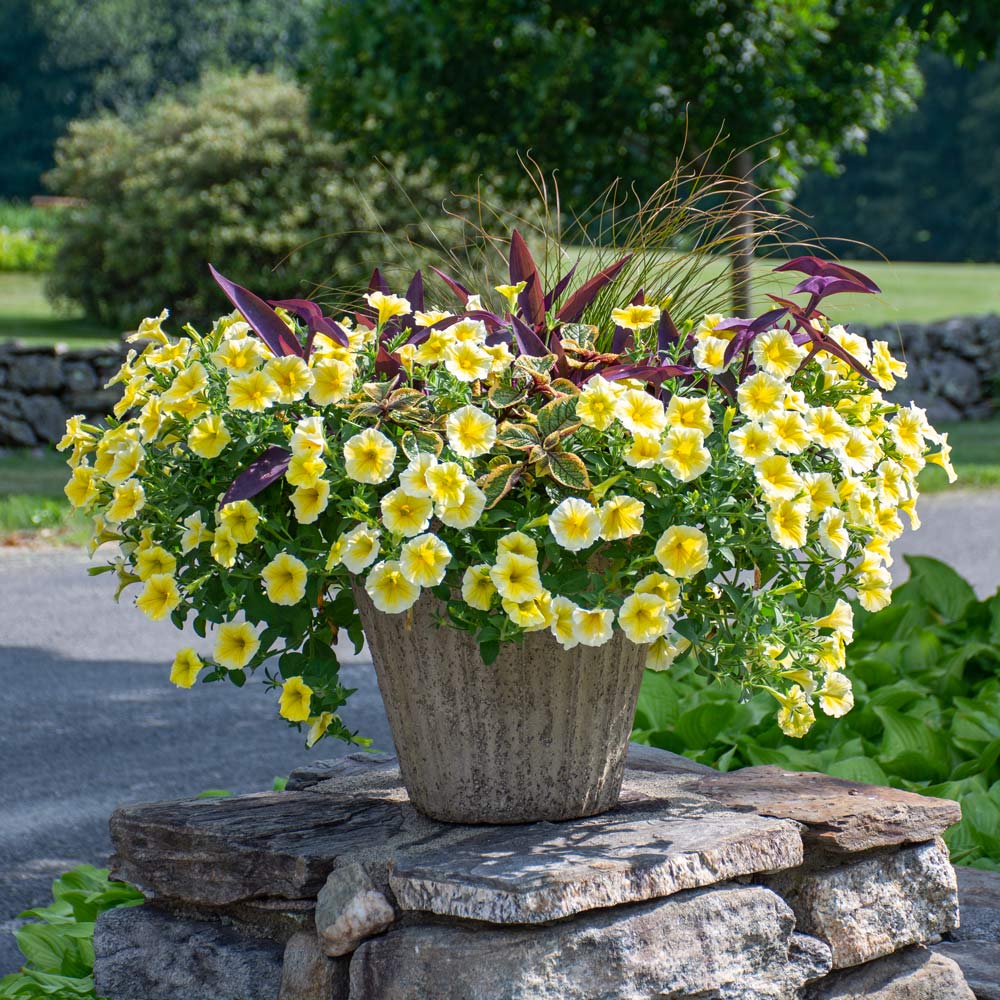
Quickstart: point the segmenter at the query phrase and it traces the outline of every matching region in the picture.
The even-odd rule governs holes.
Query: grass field
[[[96,346],[118,338],[119,333],[86,320],[78,313],[57,311],[49,301],[44,290],[44,276],[38,274],[0,273],[0,340],[17,339],[47,343],[62,341],[71,342],[77,346]]]
[[[873,278],[884,291],[878,296],[844,294],[837,298],[833,312],[836,319],[843,322],[888,323],[935,320],[965,314],[1000,312],[1000,265],[862,262],[856,266]],[[0,274],[0,340],[15,338],[45,342],[67,341],[81,346],[99,344],[115,338],[119,333],[88,321],[77,313],[56,311],[45,296],[42,274]],[[799,276],[771,275],[772,263],[761,261],[756,268],[758,276],[757,290],[762,309],[766,301],[762,293],[787,291]],[[721,272],[729,265],[722,258],[709,258],[705,270]]]

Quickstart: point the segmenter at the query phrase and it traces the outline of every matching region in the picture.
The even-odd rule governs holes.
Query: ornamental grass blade
[[[568,286],[579,264],[575,263],[569,270],[544,297],[544,307],[547,312],[562,295]]]
[[[277,357],[292,355],[304,356],[304,349],[293,333],[271,306],[252,292],[225,277],[209,263],[209,269],[214,279],[220,286],[225,294],[251,327]]]
[[[526,281],[526,286],[519,295],[518,300],[523,316],[532,327],[537,328],[544,324],[545,314],[544,295],[542,289],[541,277],[528,247],[518,230],[514,229],[511,235],[509,266],[510,282],[515,285],[522,281]]]
[[[290,463],[292,453],[279,446],[270,446],[235,479],[227,490],[219,504],[219,509],[232,502],[250,498],[258,494],[284,474]]]
[[[628,254],[593,276],[571,295],[557,313],[557,320],[566,323],[573,323],[579,320],[588,306],[592,303],[603,288],[615,279],[631,258],[633,254]]]

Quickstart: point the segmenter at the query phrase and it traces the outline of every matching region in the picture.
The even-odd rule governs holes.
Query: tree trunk
[[[733,314],[737,316],[749,316],[751,311],[752,269],[754,253],[754,211],[755,191],[753,179],[754,163],[752,151],[743,151],[738,154],[735,161],[738,178],[736,212],[733,219],[733,241],[731,274]]]

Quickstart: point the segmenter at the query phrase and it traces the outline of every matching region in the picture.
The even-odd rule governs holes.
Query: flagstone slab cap
[[[962,818],[959,803],[886,787],[866,785],[817,773],[791,772],[771,765],[695,778],[689,788],[730,808],[750,811],[758,815],[794,820],[805,825],[802,834],[807,846],[814,845],[835,853],[859,852],[873,848],[932,840]]]
[[[802,860],[802,844],[795,824],[725,810],[704,799],[693,798],[672,803],[669,811],[649,812],[628,807],[574,823],[542,823],[506,829],[490,828],[448,848],[404,857],[395,863],[389,881],[400,908],[502,924],[526,924],[558,920],[586,910],[669,896],[684,890],[716,884],[736,877],[796,867]]]
[[[685,787],[691,775],[628,771],[620,805],[609,813],[574,821],[498,827],[443,824],[422,816],[408,802],[397,771],[379,766],[320,781],[307,790],[213,799],[193,799],[122,808],[111,817],[115,875],[162,899],[218,907],[255,899],[315,899],[332,869],[351,863],[364,864],[377,882],[387,877],[401,907],[499,923],[529,923],[558,919],[584,910],[655,898],[737,877],[781,870],[802,864],[803,850],[798,824],[729,809]]]

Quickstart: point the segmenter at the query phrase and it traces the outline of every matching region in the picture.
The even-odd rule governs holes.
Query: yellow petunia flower
[[[881,457],[880,451],[871,435],[864,428],[850,427],[848,431],[848,438],[832,448],[844,472],[849,475],[861,475],[871,470]]]
[[[470,341],[452,343],[445,351],[445,368],[456,378],[463,382],[471,382],[485,378],[491,371],[493,360],[489,354],[475,343]]]
[[[409,463],[400,476],[400,485],[408,494],[421,497],[430,497],[431,491],[426,476],[428,471],[437,464],[437,458],[432,453],[420,452]]]
[[[888,606],[891,602],[891,591],[892,581],[889,573],[885,568],[861,574],[855,587],[858,596],[859,602],[866,611],[876,612]]]
[[[263,359],[265,352],[264,346],[255,337],[245,336],[225,340],[212,355],[212,360],[219,366],[225,368],[232,376],[239,376],[247,374],[255,370]]]
[[[827,509],[821,517],[817,529],[817,535],[820,545],[832,558],[843,559],[847,554],[850,544],[850,537],[846,527],[846,518],[844,512],[837,508],[833,507]]]
[[[730,433],[728,439],[731,448],[738,457],[749,464],[754,464],[774,454],[777,442],[773,434],[762,425],[755,422],[749,422]]]
[[[378,484],[387,480],[392,473],[396,452],[396,447],[389,438],[377,430],[369,428],[351,437],[343,446],[346,473],[352,479],[359,482],[371,484]]]
[[[74,469],[64,489],[65,494],[73,507],[79,509],[85,509],[91,506],[97,498],[98,494],[95,472],[90,466],[80,465]]]
[[[777,450],[789,454],[799,454],[805,450],[810,443],[810,439],[804,418],[797,412],[788,409],[781,411],[776,411],[766,418],[764,425],[767,431],[773,438]]]
[[[665,603],[653,593],[634,593],[625,599],[619,612],[618,623],[629,640],[636,644],[648,644],[665,635],[669,629],[670,625]]]
[[[202,362],[197,361],[178,373],[169,387],[161,396],[164,403],[171,404],[180,403],[201,392],[205,389],[208,383],[208,374]]]
[[[750,419],[762,422],[773,412],[781,409],[786,390],[785,383],[766,372],[759,372],[744,381],[737,390],[737,401],[741,412]]]
[[[578,608],[573,602],[562,596],[552,599],[550,606],[551,617],[550,630],[563,649],[570,650],[579,644],[575,634],[573,623],[573,614]]]
[[[235,563],[238,552],[238,546],[229,528],[221,525],[213,534],[210,552],[214,560],[220,565],[230,569]]]
[[[304,598],[308,574],[306,565],[299,559],[286,552],[282,552],[275,556],[262,570],[261,577],[265,586],[265,592],[269,600],[276,605],[289,606],[296,604]]]
[[[280,397],[280,391],[275,381],[262,371],[255,371],[231,379],[227,387],[227,396],[232,409],[257,413],[267,410]]]
[[[592,647],[598,647],[604,645],[612,638],[614,618],[614,611],[607,609],[592,609],[577,608],[572,612],[573,634],[575,639],[580,644]]]
[[[888,391],[895,388],[897,378],[905,379],[907,375],[907,366],[893,357],[889,350],[888,343],[884,341],[875,341],[872,346],[873,352],[870,370],[881,388]]]
[[[298,454],[293,454],[283,478],[293,487],[310,487],[315,485],[323,475],[327,468],[326,464],[321,456],[314,452],[305,452]]]
[[[283,403],[292,403],[304,398],[315,382],[315,376],[304,359],[296,355],[291,355],[272,359],[266,363],[263,370],[265,375],[272,379],[278,390],[278,400]]]
[[[449,347],[456,343],[455,339],[449,329],[437,329],[430,331],[426,339],[418,347],[415,357],[416,363],[427,366],[443,362]]]
[[[376,608],[385,613],[396,614],[406,611],[416,602],[420,595],[420,587],[407,580],[401,570],[399,562],[385,561],[377,565],[368,576],[365,585],[366,590]]]
[[[833,448],[838,447],[846,442],[850,435],[850,430],[843,418],[834,408],[827,406],[811,409],[805,416],[807,433],[813,442],[823,448]]]
[[[204,523],[201,511],[197,511],[183,520],[182,524],[185,530],[181,538],[181,551],[186,554],[206,541],[212,540],[213,534]]]
[[[679,395],[675,395],[670,398],[666,411],[666,417],[667,425],[671,427],[683,427],[698,430],[704,437],[712,433],[713,426],[709,404],[707,398],[687,398]]]
[[[141,410],[137,421],[142,441],[147,443],[155,439],[164,421],[164,413],[161,398],[153,396],[149,399]]]
[[[111,467],[105,475],[106,481],[111,485],[119,485],[138,472],[145,457],[145,451],[137,441],[130,441],[115,451]]]
[[[649,647],[645,662],[645,667],[650,670],[659,671],[667,670],[672,665],[676,658],[690,646],[690,642],[685,639],[678,639],[676,642],[667,637],[663,636],[654,641]]]
[[[406,537],[411,537],[419,534],[427,528],[433,511],[433,504],[429,498],[413,496],[400,487],[385,495],[381,501],[382,520],[386,528],[392,533]]]
[[[251,661],[259,649],[260,643],[252,626],[248,622],[239,623],[232,622],[222,624],[218,629],[213,657],[219,665],[230,670],[242,669]]]
[[[726,369],[725,356],[728,345],[728,340],[710,336],[701,340],[696,344],[693,352],[695,365],[705,371],[712,374],[720,374]]]
[[[315,717],[310,717],[306,721],[309,726],[306,742],[306,747],[311,748],[324,736],[336,716],[333,712],[326,711]]]
[[[136,606],[154,622],[163,619],[180,604],[181,597],[174,578],[168,574],[157,574],[149,577],[146,581],[146,586],[136,600]]]
[[[515,284],[511,284],[494,286],[496,291],[503,295],[507,301],[511,312],[516,308],[518,296],[523,292],[527,284],[527,281],[521,281]]]
[[[617,326],[637,332],[647,329],[659,321],[661,313],[659,306],[652,304],[636,304],[620,308],[612,309],[611,319]]]
[[[137,549],[135,555],[135,570],[141,581],[147,581],[152,575],[173,575],[176,569],[176,558],[160,545]]]
[[[319,516],[328,506],[330,493],[330,484],[327,480],[321,479],[311,486],[297,488],[290,496],[296,519],[301,524],[310,524],[315,522]]]
[[[353,366],[341,360],[326,358],[317,361],[312,367],[313,383],[308,392],[310,400],[317,405],[322,406],[335,404],[340,402],[350,395],[353,387],[354,371]]]
[[[847,714],[854,707],[854,698],[850,679],[842,673],[834,671],[827,674],[823,685],[817,693],[817,698],[824,713],[832,717],[838,718]]]
[[[380,327],[395,316],[406,315],[411,312],[411,303],[406,298],[392,294],[386,294],[380,291],[375,291],[364,296],[366,302],[377,314],[377,322]]]
[[[661,401],[643,390],[627,389],[618,396],[616,411],[617,418],[625,428],[633,432],[657,435],[661,434],[666,426],[666,415]]]
[[[787,379],[793,376],[807,356],[806,349],[796,344],[788,331],[778,328],[760,333],[753,341],[753,359],[758,368],[781,379]]]
[[[779,501],[770,508],[766,518],[771,536],[782,548],[790,550],[804,546],[808,536],[808,522],[809,506],[808,502],[786,500]]]
[[[461,588],[462,597],[466,604],[475,609],[483,611],[490,610],[493,598],[498,593],[490,576],[490,567],[486,564],[479,564],[467,568],[464,573]]]
[[[340,560],[351,573],[358,574],[374,562],[380,552],[380,542],[377,530],[361,524],[342,536],[343,546],[340,556]]]
[[[462,530],[468,529],[476,524],[484,511],[486,503],[486,495],[480,488],[470,481],[466,484],[462,500],[456,504],[449,504],[438,506],[437,515],[444,525]]]
[[[663,448],[662,441],[658,435],[639,433],[631,435],[631,443],[622,456],[626,464],[635,468],[651,468],[659,464]]]
[[[674,427],[669,430],[664,441],[661,456],[662,464],[681,482],[690,482],[705,472],[711,464],[711,454],[704,446],[704,437],[696,428]]]
[[[499,554],[495,564],[490,571],[490,578],[502,598],[518,604],[537,598],[544,590],[540,580],[538,564],[535,559],[510,552]]]
[[[578,498],[566,498],[549,514],[548,525],[550,532],[561,547],[571,551],[579,551],[589,547],[600,537],[602,525],[601,519],[594,507],[586,501]]]
[[[780,706],[777,719],[780,728],[785,735],[797,738],[804,737],[815,721],[815,715],[812,708],[809,704],[804,693],[799,685],[793,685],[785,696],[773,691],[771,693],[778,699]]]
[[[698,527],[683,525],[674,525],[663,533],[657,543],[654,551],[657,559],[670,576],[682,579],[690,578],[705,568],[708,563],[708,538]]]
[[[505,553],[511,553],[527,557],[533,560],[537,560],[538,552],[538,546],[534,539],[522,531],[515,531],[502,536],[499,540],[497,546],[498,556]]]
[[[770,501],[791,499],[805,492],[805,487],[802,479],[794,470],[788,458],[779,454],[763,459],[754,466],[754,474],[766,497]]]
[[[435,310],[417,311],[414,314],[415,324],[419,327],[425,327],[432,326],[444,319],[448,318],[451,314],[443,311]]]
[[[414,538],[406,542],[401,549],[399,563],[401,571],[406,579],[418,586],[427,588],[437,586],[444,578],[448,566],[453,558],[446,544],[434,535],[427,533]]]
[[[576,401],[576,415],[587,426],[600,430],[607,430],[613,422],[617,413],[618,391],[616,387],[599,375],[588,379]]]
[[[538,597],[519,603],[504,599],[501,603],[502,608],[512,623],[526,630],[533,631],[548,627],[552,619],[550,607],[551,603],[549,595],[544,591]]]
[[[221,416],[215,413],[202,419],[191,428],[187,441],[189,448],[198,456],[207,459],[216,458],[232,440],[231,436]]]
[[[317,415],[300,420],[297,424],[290,441],[290,445],[293,456],[302,456],[307,455],[320,456],[325,452],[326,444],[322,416]]]
[[[196,681],[198,674],[204,665],[200,658],[192,647],[187,647],[177,652],[172,664],[169,681],[180,688],[190,689]]]
[[[636,594],[652,594],[661,600],[665,604],[667,614],[674,614],[680,607],[680,586],[673,577],[659,573],[653,573],[646,576],[636,584],[635,589]]]
[[[425,474],[425,478],[431,499],[437,504],[446,506],[460,504],[464,498],[465,490],[469,482],[462,469],[457,463],[451,462],[435,463],[429,467]]]
[[[145,506],[145,493],[141,484],[134,479],[129,479],[114,489],[112,502],[106,512],[106,520],[117,524],[131,519]]]
[[[848,644],[852,643],[854,636],[854,618],[852,606],[842,599],[838,599],[833,610],[827,615],[815,621],[814,625],[819,628],[830,628]]]
[[[475,458],[486,454],[493,448],[497,435],[496,420],[476,407],[468,405],[456,410],[449,414],[446,421],[446,432],[449,444],[456,453],[467,458]]]
[[[310,703],[314,692],[309,686],[305,684],[301,676],[294,676],[285,680],[282,686],[282,693],[279,700],[279,712],[280,716],[292,722],[304,722],[308,720],[310,715]]]
[[[257,527],[260,521],[260,513],[250,500],[244,499],[228,503],[218,511],[216,518],[217,524],[228,529],[236,543],[242,545],[251,543],[257,537]]]
[[[601,521],[601,537],[606,540],[617,540],[635,536],[642,531],[645,506],[642,502],[627,495],[623,495],[606,500],[598,510]]]

